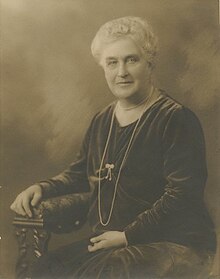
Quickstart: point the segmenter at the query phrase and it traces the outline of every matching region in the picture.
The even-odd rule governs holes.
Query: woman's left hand
[[[88,251],[90,252],[94,252],[101,249],[104,249],[116,247],[123,247],[127,245],[127,240],[124,232],[116,231],[108,231],[96,237],[91,238],[90,240],[92,244],[88,246]]]

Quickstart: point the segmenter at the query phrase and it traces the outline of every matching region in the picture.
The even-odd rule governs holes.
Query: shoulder
[[[161,92],[161,97],[159,110],[161,115],[164,119],[164,120],[169,121],[175,119],[180,121],[189,123],[191,122],[195,122],[199,123],[199,120],[195,113],[190,109],[173,98],[164,91],[160,90]]]
[[[93,128],[95,128],[96,126],[97,129],[104,125],[108,125],[109,121],[111,121],[112,116],[114,111],[115,106],[115,102],[112,102],[112,103],[108,105],[101,110],[96,113],[92,119],[90,127]]]
[[[104,108],[97,112],[94,118],[97,120],[98,120],[109,115],[110,114],[112,114],[113,110],[114,112],[115,102],[113,102],[108,105],[104,107]]]
[[[174,114],[179,114],[183,113],[184,115],[184,112],[190,110],[187,108],[182,104],[173,98],[164,91],[162,90],[160,90],[160,94],[161,98],[160,103],[160,113],[164,115],[169,117],[173,115]]]
[[[162,96],[160,101],[159,116],[159,122],[161,126],[163,133],[163,137],[169,135],[167,136],[171,137],[178,134],[182,136],[184,140],[187,136],[189,138],[195,137],[199,137],[203,138],[203,132],[200,121],[196,115],[193,111],[177,101],[164,92],[162,90]]]

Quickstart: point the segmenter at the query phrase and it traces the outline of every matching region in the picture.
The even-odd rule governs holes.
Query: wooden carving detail
[[[38,258],[40,257],[47,252],[49,239],[50,239],[50,233],[42,229],[38,228],[37,229],[33,229],[33,236],[34,240],[33,244],[34,252],[35,257]]]
[[[29,274],[28,266],[29,268],[28,253],[27,234],[27,229],[19,227],[16,227],[15,231],[16,239],[17,237],[19,251],[18,252],[18,257],[16,265],[16,278],[20,279],[21,278],[28,278],[28,272]]]
[[[15,234],[17,239],[18,245],[18,257],[16,265],[16,279],[26,279],[31,278],[31,272],[33,265],[40,256],[47,252],[49,237],[50,239],[50,233],[43,229],[43,220],[39,218],[34,219],[30,219],[23,217],[18,216],[14,219],[13,223],[15,227]]]
[[[73,194],[59,197],[55,197],[47,200],[42,201],[38,208],[33,208],[33,217],[29,218],[18,215],[14,218],[13,223],[15,227],[16,235],[19,247],[19,253],[16,268],[16,279],[25,279],[30,278],[33,265],[37,259],[47,252],[49,239],[50,239],[50,232],[60,233],[67,232],[78,229],[85,223],[89,207],[89,204],[91,193],[82,193],[80,194]]]

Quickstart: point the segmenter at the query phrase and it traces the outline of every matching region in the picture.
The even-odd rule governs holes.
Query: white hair
[[[108,22],[101,26],[94,38],[91,45],[91,51],[96,61],[100,64],[101,62],[101,56],[103,49],[106,45],[119,39],[123,37],[128,37],[132,39],[140,48],[145,56],[147,61],[153,65],[154,65],[155,61],[155,57],[157,53],[158,49],[158,41],[156,37],[153,32],[151,27],[145,19],[138,17],[131,16],[127,16],[121,18],[115,19]]]

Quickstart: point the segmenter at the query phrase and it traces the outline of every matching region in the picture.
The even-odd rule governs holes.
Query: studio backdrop
[[[65,169],[74,158],[93,115],[110,102],[113,98],[106,84],[102,70],[95,62],[90,51],[90,44],[98,28],[105,22],[111,19],[128,15],[140,16],[148,19],[159,39],[160,48],[155,71],[155,83],[157,87],[165,89],[168,94],[194,111],[202,123],[206,140],[209,177],[206,189],[206,201],[218,230],[220,226],[219,210],[220,182],[219,176],[220,136],[219,130],[220,56],[218,6],[218,0],[107,0],[61,0],[1,0],[1,150],[0,214],[1,220],[0,261],[1,267],[0,278],[13,279],[17,250],[12,224],[13,214],[9,208],[16,195],[25,188],[35,182],[52,176]],[[51,242],[51,249],[83,236],[75,233],[67,236],[55,236]]]

